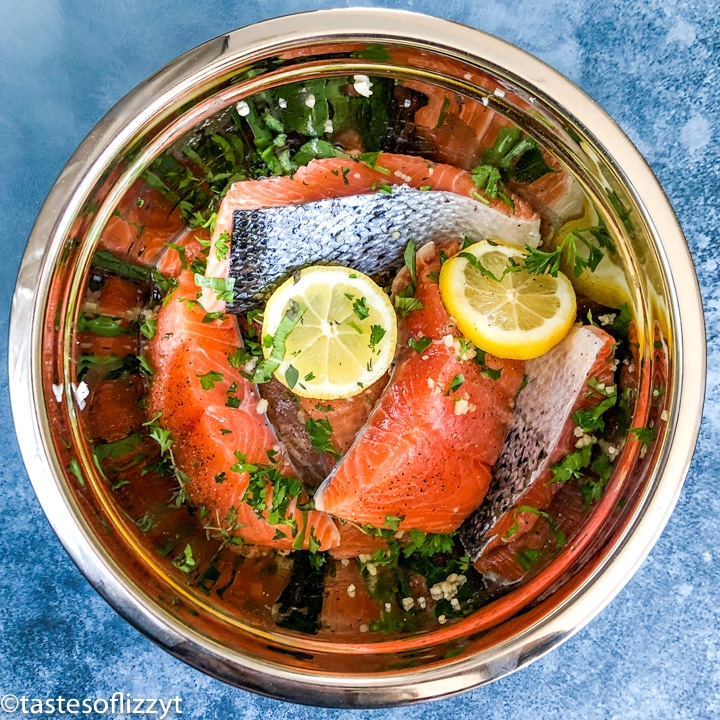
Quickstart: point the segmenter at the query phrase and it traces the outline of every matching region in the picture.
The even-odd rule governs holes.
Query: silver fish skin
[[[229,276],[235,279],[234,300],[226,306],[229,312],[241,313],[251,309],[267,296],[278,283],[296,270],[314,264],[338,264],[351,267],[371,276],[383,271],[396,270],[402,263],[402,251],[410,239],[419,247],[431,241],[462,237],[474,240],[497,239],[522,246],[536,246],[540,243],[539,219],[521,220],[504,214],[472,198],[442,191],[423,191],[404,185],[394,187],[391,193],[373,193],[327,199],[309,203],[252,210],[235,210],[233,216],[232,239],[229,258]]]
[[[492,531],[504,514],[522,504],[522,495],[548,471],[551,462],[556,462],[571,451],[563,446],[568,434],[567,423],[573,424],[571,418],[578,401],[588,390],[587,385],[590,373],[609,337],[605,332],[591,326],[574,326],[566,338],[545,354],[526,363],[526,386],[517,394],[514,416],[501,453],[493,469],[490,487],[482,505],[466,519],[460,529],[461,542],[473,563],[481,556],[487,546],[496,536]]]

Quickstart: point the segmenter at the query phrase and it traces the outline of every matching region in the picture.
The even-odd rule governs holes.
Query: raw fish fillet
[[[538,514],[516,511],[521,505],[545,510],[562,484],[554,483],[550,464],[557,462],[576,449],[575,424],[570,416],[578,410],[596,405],[605,397],[587,384],[592,377],[609,387],[613,385],[615,364],[614,355],[615,340],[605,331],[593,326],[575,326],[566,338],[544,355],[527,362],[526,372],[527,384],[518,394],[513,420],[500,456],[493,469],[493,480],[485,502],[463,525],[460,537],[473,562],[503,543],[518,541],[538,521]],[[515,529],[508,538],[509,528]]]
[[[483,501],[490,478],[490,469],[497,459],[512,417],[511,405],[522,381],[525,363],[486,357],[487,366],[502,372],[498,380],[489,379],[473,359],[457,359],[458,351],[452,342],[461,335],[442,304],[437,283],[430,274],[439,271],[440,263],[436,247],[430,243],[418,255],[416,296],[423,304],[423,308],[411,312],[400,326],[401,347],[397,364],[389,383],[350,450],[314,496],[316,507],[345,520],[382,527],[388,516],[402,519],[398,528],[440,533],[452,532]],[[409,338],[418,339],[424,335],[433,341],[421,355],[407,345]],[[451,381],[463,374],[464,382],[454,390],[450,389]]]
[[[335,263],[356,269],[371,276],[401,267],[403,249],[411,239],[420,247],[431,241],[462,237],[477,241],[488,238],[501,239],[520,245],[535,244],[540,240],[522,223],[473,198],[446,191],[423,191],[401,184],[390,192],[367,193],[274,208],[234,211],[229,276],[235,279],[234,301],[226,306],[228,312],[244,312],[252,308],[292,271],[314,264]]]
[[[501,543],[485,553],[475,562],[475,568],[482,574],[489,589],[498,590],[522,580],[528,573],[541,566],[559,550],[559,539],[574,538],[587,518],[580,489],[576,483],[565,483],[560,487],[545,511],[552,520],[553,525],[543,516],[537,518],[534,524],[517,538],[513,537],[506,543]]]
[[[380,152],[372,165],[350,158],[334,158],[314,160],[299,169],[293,176],[273,177],[233,184],[221,204],[216,221],[206,275],[221,278],[227,277],[232,255],[234,268],[244,274],[253,273],[260,278],[290,273],[294,268],[290,260],[282,259],[270,264],[263,259],[263,244],[257,250],[251,237],[248,247],[234,243],[228,256],[218,257],[217,246],[222,233],[232,238],[234,212],[279,207],[293,205],[375,192],[381,186],[407,185],[413,188],[452,193],[482,208],[477,211],[484,219],[487,235],[516,244],[537,246],[540,241],[540,218],[521,198],[512,195],[515,205],[514,211],[500,199],[488,200],[486,205],[475,198],[482,197],[468,172],[449,165],[436,164],[419,157]],[[407,235],[401,232],[397,238],[382,236],[373,239],[368,247],[356,246],[352,268],[370,247],[395,243],[399,253],[407,242]],[[323,242],[316,260],[333,260],[333,253],[344,243],[336,241],[333,234]],[[207,310],[223,309],[225,304],[218,302],[213,291],[205,291],[202,301]]]
[[[279,471],[286,476],[297,476],[260,407],[258,389],[229,364],[227,355],[243,345],[235,320],[232,316],[206,323],[204,309],[192,304],[198,291],[192,273],[184,272],[179,275],[180,286],[158,314],[156,335],[148,346],[148,356],[155,371],[148,398],[148,414],[151,419],[160,413],[159,423],[170,432],[173,440],[172,450],[176,466],[191,478],[183,488],[192,502],[209,510],[209,525],[216,529],[222,528],[248,543],[281,549],[291,549],[294,540],[288,525],[267,523],[267,509],[261,518],[243,499],[250,480],[248,472],[231,469],[239,461],[235,453],[241,453],[247,463],[270,465],[269,451],[275,457]],[[339,544],[339,532],[332,519],[317,510],[301,511],[296,506],[301,497],[292,500],[287,510],[287,517],[294,519],[300,532],[304,534],[303,547],[307,548],[312,533],[323,551]],[[210,387],[203,388],[200,379],[216,372]],[[268,483],[266,504],[272,504],[272,485]],[[232,405],[228,404],[228,397],[236,398]],[[286,536],[279,538],[278,530]]]

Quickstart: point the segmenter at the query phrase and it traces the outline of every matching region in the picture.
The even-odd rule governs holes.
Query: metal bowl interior
[[[686,358],[704,358],[702,311],[690,257],[671,208],[648,167],[614,123],[572,84],[532,57],[482,33],[428,17],[386,10],[326,11],[278,19],[229,33],[178,58],[123,99],[100,123],[72,157],[52,191],[34,228],[20,273],[13,308],[10,363],[13,410],[22,451],[36,492],[61,541],[87,578],[112,605],[143,632],[179,658],[230,683],[283,699],[332,706],[389,706],[455,693],[503,676],[547,652],[589,621],[623,586],[652,547],[672,510],[690,461],[701,416],[704,373],[685,371]],[[219,125],[237,103],[269,88],[361,74],[457,100],[466,108],[490,108],[539,141],[576,180],[604,220],[617,246],[617,264],[624,281],[637,335],[632,427],[654,427],[655,439],[648,450],[638,442],[627,442],[601,500],[591,509],[579,534],[543,568],[520,586],[445,625],[419,622],[411,632],[363,633],[342,604],[357,568],[340,566],[325,595],[335,599],[335,613],[318,634],[308,635],[276,626],[271,608],[287,583],[293,563],[272,553],[247,559],[211,540],[188,510],[168,503],[171,485],[112,487],[94,464],[87,422],[102,423],[108,418],[89,418],[72,390],[77,378],[76,321],[88,289],[91,261],[113,216],[133,194],[136,182],[160,155],[189,145]],[[474,158],[472,146],[458,138],[459,118],[451,112],[430,129],[434,159],[465,167]],[[191,542],[200,568],[191,579],[170,562],[178,547]],[[125,253],[137,252],[129,239]],[[153,528],[142,526],[151,515]]]

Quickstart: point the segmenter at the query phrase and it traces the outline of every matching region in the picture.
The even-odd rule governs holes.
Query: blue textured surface
[[[610,0],[600,3],[589,0],[448,0],[440,5],[424,0],[361,3],[431,12],[493,33],[540,57],[573,80],[613,116],[649,161],[679,215],[697,266],[707,317],[709,349],[708,399],[698,449],[678,506],[657,546],[631,582],[598,618],[559,649],[517,674],[451,700],[388,711],[323,711],[271,701],[224,685],[171,658],[125,623],[92,589],[65,554],[39,507],[17,450],[7,396],[6,337],[12,286],[31,225],[57,174],[75,147],[108,109],[143,78],[180,53],[231,28],[292,11],[340,5],[328,2],[291,0],[231,2],[216,0],[96,0],[2,0],[0,28],[0,207],[4,213],[0,275],[2,349],[0,418],[7,440],[0,470],[0,552],[4,565],[0,578],[0,693],[35,696],[109,696],[114,690],[147,697],[183,696],[183,715],[195,718],[428,718],[445,717],[534,719],[555,717],[688,720],[720,717],[720,504],[716,481],[720,455],[720,384],[719,355],[720,300],[718,260],[720,163],[717,118],[720,111],[718,3],[677,0]]]

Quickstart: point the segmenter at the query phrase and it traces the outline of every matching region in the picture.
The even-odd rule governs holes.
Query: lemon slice
[[[577,292],[602,305],[613,308],[619,308],[625,303],[631,306],[631,293],[618,257],[605,250],[601,259],[595,270],[585,269],[573,282]],[[568,233],[600,224],[597,213],[586,201],[586,211],[582,217],[564,224],[555,236],[562,241]],[[577,254],[586,260],[589,255],[588,248],[581,242],[577,242],[576,246]],[[572,269],[567,263],[565,253],[560,266],[567,276],[572,273]]]
[[[387,370],[394,356],[397,339],[397,321],[395,311],[389,298],[373,280],[358,271],[338,266],[312,266],[302,270],[275,290],[266,304],[263,323],[263,350],[266,358],[274,357],[279,363],[273,372],[277,379],[300,396],[321,399],[346,398],[358,394],[381,377]]]
[[[530,359],[544,354],[566,336],[575,321],[576,311],[575,293],[569,279],[561,273],[554,277],[548,274],[534,275],[525,270],[506,272],[514,264],[523,264],[525,252],[517,247],[483,241],[472,245],[444,263],[440,275],[440,290],[442,299],[449,313],[454,317],[461,332],[478,347],[498,357],[512,359]]]

